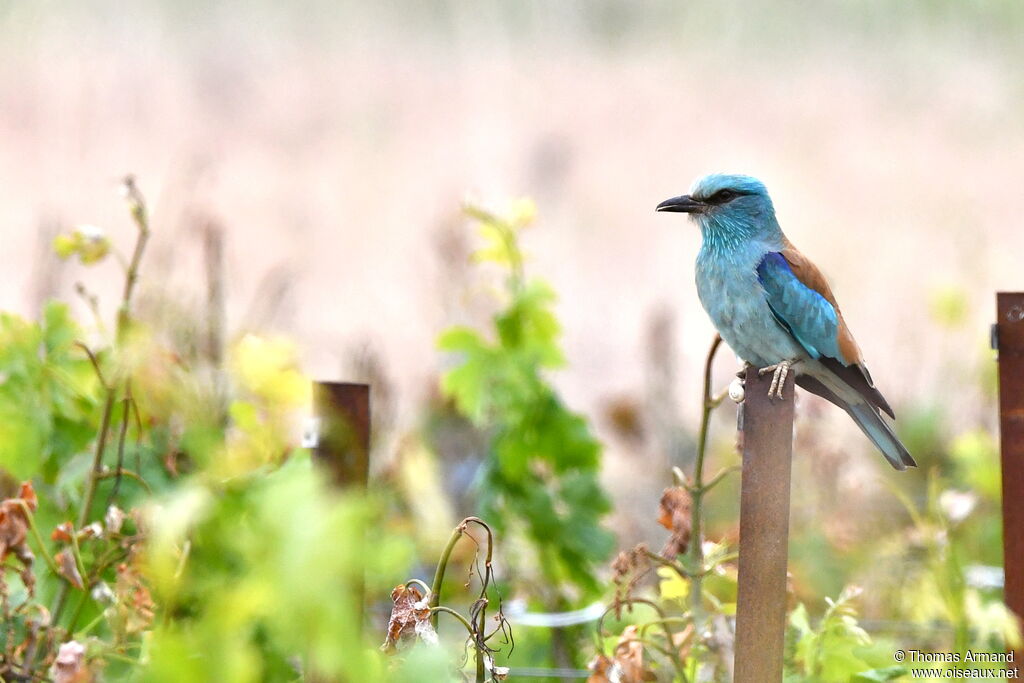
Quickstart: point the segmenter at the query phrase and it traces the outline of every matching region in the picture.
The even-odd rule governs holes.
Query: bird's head
[[[706,236],[752,236],[765,231],[778,231],[773,204],[763,183],[751,176],[726,174],[711,174],[697,180],[689,194],[671,198],[660,203],[655,210],[662,212],[678,212],[689,213],[697,222]]]

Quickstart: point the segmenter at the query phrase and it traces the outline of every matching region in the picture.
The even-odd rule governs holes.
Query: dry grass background
[[[1024,134],[1021,30],[1024,14],[1015,2],[670,3],[565,2],[477,3],[344,3],[0,2],[0,308],[31,314],[44,294],[70,295],[74,282],[87,276],[109,303],[117,276],[111,263],[86,276],[77,266],[53,267],[43,254],[54,230],[90,222],[123,236],[131,228],[114,193],[120,174],[134,171],[152,202],[156,230],[145,286],[185,307],[202,306],[202,270],[197,227],[214,220],[226,230],[228,319],[232,330],[258,325],[297,337],[311,375],[342,377],[352,350],[367,345],[378,353],[396,390],[398,421],[411,425],[441,363],[432,341],[444,326],[481,315],[480,280],[461,265],[469,237],[457,208],[468,192],[491,202],[526,194],[537,199],[541,218],[527,238],[531,273],[551,280],[558,291],[570,366],[557,377],[571,404],[588,412],[608,435],[601,413],[610,400],[643,400],[648,327],[658,310],[673,311],[680,416],[694,423],[701,360],[712,332],[691,284],[699,233],[678,216],[655,215],[653,206],[708,170],[752,172],[767,182],[788,235],[826,270],[881,387],[896,405],[957,402],[961,421],[977,420],[977,382],[996,288],[1021,288]],[[620,492],[620,503],[649,506],[664,470],[638,467],[628,444],[615,439],[608,476],[637,478],[637,500]],[[928,310],[934,294],[953,289],[967,297],[967,320],[959,330],[936,325]],[[837,440],[867,452],[854,427],[835,415]]]

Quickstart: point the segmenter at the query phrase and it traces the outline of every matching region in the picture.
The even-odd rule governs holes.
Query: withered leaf
[[[56,526],[51,534],[51,540],[65,542],[70,542],[74,533],[74,527],[72,521],[66,521]]]
[[[74,556],[70,550],[66,548],[56,554],[54,557],[61,575],[65,578],[77,589],[84,589],[84,583],[76,564]]]
[[[104,518],[104,522],[106,527],[106,531],[108,535],[114,535],[119,534],[127,516],[125,512],[115,505],[108,506],[108,508]]]
[[[35,512],[38,507],[38,500],[33,487],[30,481],[26,481],[21,484],[19,494],[19,498],[26,503],[30,511]]]
[[[387,652],[394,652],[402,641],[408,639],[419,639],[431,644],[436,644],[437,636],[430,622],[430,611],[427,600],[416,586],[399,585],[394,588],[391,595],[394,604],[388,626],[388,632],[381,649]]]
[[[678,486],[665,489],[660,501],[658,522],[672,533],[662,552],[663,556],[671,558],[686,552],[691,538],[691,498],[689,493],[685,488]]]
[[[125,633],[132,634],[140,633],[151,625],[155,611],[155,604],[150,593],[141,576],[132,563],[122,563],[117,566],[114,592],[116,599],[118,622]]]
[[[592,672],[586,683],[640,683],[657,680],[655,673],[643,665],[643,645],[638,639],[638,628],[634,624],[625,628],[616,647],[612,659],[600,653],[590,663],[589,667]]]
[[[13,555],[21,562],[23,569],[21,574],[22,580],[30,595],[34,595],[35,578],[31,570],[34,557],[26,542],[29,526],[29,521],[26,510],[33,511],[37,508],[38,501],[30,482],[24,482],[21,486],[19,497],[7,499],[0,503],[0,563],[4,562],[9,555]]]
[[[587,683],[609,683],[609,670],[613,665],[612,660],[603,654],[598,654],[589,662],[588,667],[592,673],[587,679]]]

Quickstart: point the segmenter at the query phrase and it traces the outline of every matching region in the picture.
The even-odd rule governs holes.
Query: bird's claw
[[[784,400],[783,390],[787,378],[791,368],[800,361],[784,360],[776,364],[758,369],[758,374],[762,376],[770,372],[774,373],[768,392],[768,397]]]

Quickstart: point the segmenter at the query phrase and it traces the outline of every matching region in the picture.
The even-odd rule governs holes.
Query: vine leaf
[[[599,654],[590,664],[592,675],[587,679],[587,683],[640,683],[657,680],[655,673],[644,665],[643,656],[644,651],[643,644],[639,639],[637,625],[631,625],[625,628],[611,658],[603,654]]]
[[[27,545],[29,525],[26,508],[30,511],[35,511],[38,505],[37,497],[30,482],[26,482],[21,485],[19,496],[5,500],[0,504],[0,563],[4,562],[9,555],[13,555],[21,562],[23,569],[21,575],[23,583],[30,596],[34,594],[35,578],[31,568],[35,557]]]
[[[430,610],[428,601],[416,586],[397,585],[392,591],[391,597],[394,604],[389,621],[387,636],[381,649],[386,652],[394,652],[402,642],[409,640],[421,640],[430,645],[438,644],[437,635],[430,622]]]
[[[81,575],[76,565],[75,559],[73,554],[69,549],[65,548],[56,554],[54,558],[57,563],[60,574],[72,584],[75,588],[80,590],[84,589],[84,583]]]
[[[692,502],[690,494],[681,486],[666,488],[660,500],[658,523],[672,533],[662,552],[663,557],[670,558],[685,553],[689,545],[692,532],[692,525],[691,508]]]

